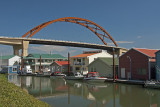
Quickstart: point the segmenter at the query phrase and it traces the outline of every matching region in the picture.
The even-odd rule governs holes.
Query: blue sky
[[[160,33],[160,0],[79,0],[19,0],[0,0],[0,36],[15,37],[20,37],[28,31],[38,25],[45,22],[59,18],[66,17],[78,17],[87,19],[92,21],[96,23],[105,29],[113,38],[117,42],[120,47],[128,48],[129,49],[133,47],[139,48],[143,48],[160,49],[159,45]],[[59,23],[54,23],[47,27],[43,29],[34,36],[34,38],[41,38],[50,39],[63,40],[94,43],[102,44],[102,43],[97,36],[87,29],[79,25],[63,22],[57,22]],[[85,50],[89,50],[90,49],[78,48],[73,48],[52,46],[34,45],[30,45],[29,53],[48,53],[52,50],[52,53],[61,53],[64,55],[69,51],[71,51],[72,55],[78,54]],[[12,54],[13,50],[11,46],[0,45],[1,54]]]

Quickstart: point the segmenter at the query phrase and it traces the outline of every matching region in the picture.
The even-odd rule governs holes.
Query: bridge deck
[[[29,41],[30,44],[37,44],[52,45],[66,46],[77,47],[90,48],[97,49],[101,49],[106,50],[112,52],[114,48],[115,52],[120,50],[121,49],[128,51],[127,50],[127,49],[119,47],[108,46],[99,44],[88,43],[76,42],[69,41],[55,40],[43,39],[29,38],[13,37],[0,37],[0,39],[1,39],[7,42],[7,41],[11,41],[10,44],[10,45],[14,45],[14,41]],[[0,42],[2,44],[4,44],[4,42]]]

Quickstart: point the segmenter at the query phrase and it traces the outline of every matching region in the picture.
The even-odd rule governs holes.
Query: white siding
[[[13,65],[16,61],[19,62],[21,61],[21,58],[19,56],[15,56],[11,58],[10,57],[8,64],[9,66],[13,66]]]
[[[88,56],[89,60],[89,64],[93,61],[94,61],[95,58],[102,57],[111,57],[113,56],[105,51],[100,52],[102,53],[93,54],[95,55]]]

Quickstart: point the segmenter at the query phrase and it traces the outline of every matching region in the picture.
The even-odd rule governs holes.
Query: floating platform
[[[115,82],[112,80],[114,79],[108,79],[104,81],[106,82],[110,82],[119,83],[129,84],[138,85],[144,85],[145,81],[141,80],[133,80],[119,79],[115,80]]]

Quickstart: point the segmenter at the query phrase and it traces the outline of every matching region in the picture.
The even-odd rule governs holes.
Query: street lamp
[[[130,63],[130,80],[131,78],[131,61],[132,63],[130,56],[127,56],[128,59],[129,57]]]

